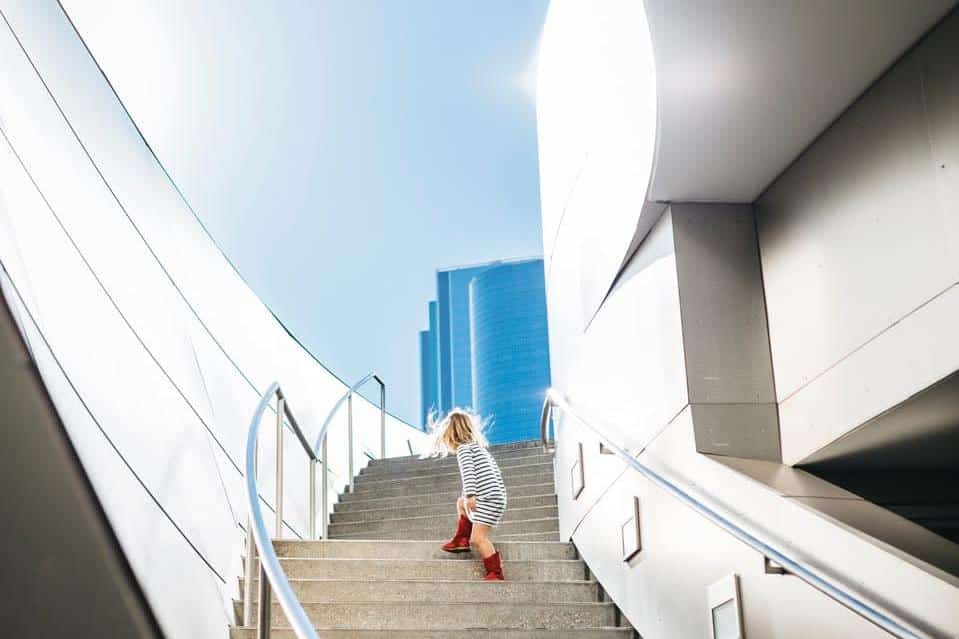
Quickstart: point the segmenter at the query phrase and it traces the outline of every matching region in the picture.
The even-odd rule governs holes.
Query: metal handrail
[[[250,424],[247,443],[245,472],[249,513],[247,541],[243,619],[245,627],[252,624],[252,588],[255,553],[254,548],[259,554],[259,610],[257,635],[259,639],[268,639],[271,628],[271,588],[276,590],[279,603],[296,635],[301,639],[319,639],[305,611],[296,596],[280,564],[268,533],[260,504],[257,483],[258,449],[258,435],[262,417],[275,395],[277,399],[277,461],[276,498],[277,536],[281,534],[283,523],[282,519],[284,416],[288,418],[293,429],[310,460],[310,538],[315,537],[315,466],[317,459],[314,450],[309,446],[290,409],[278,383],[274,382],[262,396]]]
[[[274,382],[261,397],[249,428],[246,456],[246,479],[249,513],[246,544],[246,562],[244,580],[243,625],[249,627],[253,620],[254,555],[259,554],[259,611],[257,623],[257,639],[268,639],[271,632],[271,621],[270,617],[272,589],[276,589],[278,601],[298,639],[319,639],[307,615],[292,589],[272,545],[259,502],[257,483],[259,430],[263,415],[275,395],[277,401],[276,412],[276,535],[281,537],[283,524],[284,416],[309,459],[309,539],[316,539],[316,466],[319,462],[323,467],[322,494],[321,538],[328,537],[329,474],[327,436],[329,426],[345,400],[348,404],[348,443],[350,490],[353,490],[353,396],[359,388],[374,379],[380,387],[380,421],[381,457],[386,455],[385,404],[385,382],[373,371],[350,387],[334,405],[320,428],[315,445],[311,446],[304,435],[278,383]]]
[[[322,482],[321,523],[321,537],[325,539],[328,533],[328,505],[329,501],[327,432],[334,418],[345,401],[348,406],[348,468],[347,472],[350,492],[354,491],[354,448],[353,425],[353,396],[360,387],[374,379],[379,386],[380,390],[380,457],[384,458],[386,454],[386,417],[385,400],[386,388],[385,383],[379,375],[374,372],[370,372],[351,386],[337,401],[328,414],[317,436],[314,453],[319,455],[323,468]]]
[[[917,624],[909,622],[890,612],[880,610],[880,606],[864,601],[827,577],[819,570],[791,557],[768,542],[762,540],[713,508],[703,503],[665,476],[641,462],[596,427],[579,415],[557,391],[550,389],[544,401],[540,426],[541,440],[546,451],[551,452],[549,430],[553,408],[558,408],[595,433],[609,449],[625,461],[629,466],[715,524],[780,566],[787,572],[796,576],[862,617],[896,637],[903,639],[936,639],[934,635],[919,629]]]

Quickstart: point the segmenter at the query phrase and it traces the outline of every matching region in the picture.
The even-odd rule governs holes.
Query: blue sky
[[[536,49],[548,0],[365,0],[261,2],[237,0],[64,0],[64,5],[149,141],[223,249],[263,300],[318,358],[348,380],[375,368],[387,378],[390,410],[415,423],[419,405],[418,331],[426,326],[426,302],[434,296],[436,268],[493,259],[541,254],[534,95]]]

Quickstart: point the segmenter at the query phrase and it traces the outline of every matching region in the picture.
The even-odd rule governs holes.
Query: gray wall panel
[[[921,320],[946,307],[942,295],[959,280],[959,204],[956,175],[959,149],[959,99],[954,78],[959,71],[959,15],[953,14],[877,83],[786,172],[756,204],[777,390],[781,408],[784,449],[787,460],[796,461],[959,367],[953,330],[947,322]],[[900,324],[924,326],[937,332],[916,333],[914,343],[900,340],[911,329]]]
[[[671,208],[675,233],[675,239],[690,398],[691,403],[732,402],[775,402],[766,320],[766,312],[752,207],[747,205],[672,204]]]

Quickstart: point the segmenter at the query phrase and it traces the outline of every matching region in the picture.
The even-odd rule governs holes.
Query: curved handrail
[[[262,396],[250,424],[247,443],[245,472],[249,513],[249,525],[260,559],[260,606],[261,610],[260,629],[269,628],[269,592],[264,577],[268,580],[294,632],[299,639],[319,639],[305,611],[296,596],[280,564],[268,533],[260,504],[256,478],[258,433],[263,414],[275,394],[280,402],[284,399],[278,383],[274,382]],[[251,581],[247,579],[246,592],[247,602],[251,594]],[[255,558],[248,551],[247,562],[249,571]],[[284,410],[278,406],[278,417],[281,428]],[[295,431],[299,431],[291,412],[287,412]],[[311,459],[315,462],[315,455],[307,446]],[[244,624],[249,625],[250,619],[246,618]],[[305,441],[301,436],[301,443]]]
[[[309,485],[309,530],[311,539],[315,538],[316,505],[315,472],[317,461],[323,466],[322,487],[322,537],[327,538],[328,514],[328,465],[327,432],[336,414],[345,400],[349,406],[349,421],[348,444],[350,483],[352,489],[353,461],[353,421],[352,398],[359,387],[374,379],[380,387],[381,454],[385,456],[385,383],[375,372],[371,372],[351,386],[334,405],[321,426],[315,447],[308,443],[278,383],[274,382],[261,397],[249,428],[246,455],[246,480],[249,517],[243,610],[243,624],[248,627],[252,622],[252,598],[254,553],[259,552],[260,560],[258,638],[267,639],[270,634],[270,610],[271,588],[276,590],[279,602],[298,639],[320,639],[292,589],[280,564],[269,536],[260,506],[257,485],[258,437],[263,415],[275,395],[277,400],[277,426],[276,531],[282,532],[284,419],[288,420],[295,435],[307,454],[310,462]]]
[[[319,454],[321,444],[334,417],[344,402],[355,393],[361,387],[374,378],[381,388],[381,395],[385,389],[385,383],[375,372],[371,371],[358,381],[348,388],[348,389],[337,401],[329,412],[318,433],[314,447],[314,454]],[[385,407],[381,406],[381,410]]]
[[[594,432],[605,444],[631,467],[648,479],[739,540],[778,564],[787,572],[796,576],[854,612],[896,637],[903,639],[936,639],[931,635],[918,629],[916,625],[861,599],[821,574],[817,569],[789,556],[745,529],[711,507],[703,503],[668,478],[641,462],[596,427],[579,415],[557,391],[550,389],[547,393],[541,416],[541,439],[545,449],[550,451],[550,441],[548,431],[552,408],[557,407]]]

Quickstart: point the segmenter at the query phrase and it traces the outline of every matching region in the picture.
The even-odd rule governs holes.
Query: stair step
[[[291,585],[299,601],[304,602],[443,602],[485,603],[508,602],[596,602],[599,595],[596,581],[520,581],[486,582],[478,579],[464,580],[347,580],[325,579],[291,579]],[[258,601],[258,589],[253,587],[254,601]],[[243,583],[241,578],[239,587],[242,593]]]
[[[415,602],[370,602],[366,603],[304,603],[303,608],[315,626],[338,628],[406,630],[422,629],[445,630],[458,630],[466,628],[511,628],[544,629],[576,628],[582,626],[611,626],[615,624],[615,607],[609,603],[462,603],[440,602],[419,603]],[[272,622],[278,625],[286,621],[281,608],[274,603],[271,614]]]
[[[377,491],[365,491],[361,493],[344,493],[339,496],[340,502],[334,507],[335,511],[348,505],[353,508],[355,503],[362,503],[365,510],[375,506],[374,502],[386,503],[390,500],[396,500],[393,505],[400,506],[443,503],[454,504],[462,493],[461,484],[454,484],[444,490],[435,490],[423,491],[422,489],[412,490],[403,487],[392,489],[381,488]],[[517,497],[549,495],[555,495],[555,487],[550,477],[549,481],[538,484],[516,485],[507,485],[508,498],[511,500]]]
[[[426,579],[449,580],[468,580],[481,579],[485,574],[482,562],[473,556],[471,561],[393,559],[389,560],[349,559],[317,559],[281,558],[280,563],[289,579],[389,580],[419,580]],[[578,560],[505,560],[502,565],[508,580],[519,582],[550,581],[584,581],[586,573],[585,564]]]
[[[633,636],[631,628],[617,627],[599,627],[587,628],[583,627],[575,629],[494,629],[476,628],[464,630],[448,630],[415,629],[398,631],[392,630],[358,630],[317,628],[318,633],[322,639],[629,639]],[[256,639],[256,628],[231,628],[231,639]],[[297,639],[292,629],[275,627],[271,633],[271,639]]]
[[[461,481],[458,466],[438,470],[416,471],[405,471],[401,473],[386,473],[362,474],[355,479],[356,486],[399,481],[432,480],[439,482],[444,480]],[[539,473],[545,474],[553,472],[553,463],[540,463],[516,466],[500,467],[501,473],[505,481],[517,476]]]
[[[521,442],[514,442],[507,444],[497,444],[487,447],[494,456],[500,453],[522,450],[535,449],[543,450],[542,443],[538,440],[528,440]],[[403,456],[389,457],[370,461],[377,464],[386,463],[408,461],[415,461],[420,459],[420,455],[405,455]]]
[[[409,479],[373,481],[355,481],[355,488],[352,494],[363,495],[385,494],[408,495],[423,491],[451,492],[461,489],[461,481],[459,473],[447,475]],[[508,493],[512,487],[539,484],[553,484],[553,473],[551,468],[548,472],[534,472],[505,476],[504,481]]]
[[[454,500],[438,504],[420,504],[392,505],[388,499],[377,508],[363,509],[353,507],[346,509],[336,509],[332,516],[332,522],[341,523],[397,518],[409,514],[412,508],[419,516],[436,515],[448,515],[455,512]],[[555,495],[543,495],[539,496],[510,498],[506,515],[509,516],[512,511],[530,508],[547,507],[556,507],[557,500]],[[353,506],[362,502],[354,502]]]
[[[497,547],[504,541],[532,541],[555,542],[561,541],[559,531],[540,532],[494,535]]]
[[[427,517],[425,518],[411,518],[391,520],[392,526],[380,529],[371,529],[368,522],[331,525],[329,533],[331,539],[417,539],[422,540],[451,538],[455,525],[455,516],[447,519]],[[558,520],[555,516],[517,521],[505,521],[496,527],[491,534],[494,541],[502,535],[550,532],[558,532]]]
[[[404,540],[427,541],[440,544],[447,540],[450,534],[440,535],[436,530],[413,530],[404,531],[400,534],[388,532],[381,532],[365,534],[348,534],[335,538],[341,540],[355,540],[366,539],[370,540],[395,541]],[[561,540],[558,530],[530,533],[516,533],[498,534],[494,531],[492,538],[495,543],[503,541],[544,541],[557,542]]]
[[[402,559],[417,561],[434,559],[449,560],[476,560],[470,553],[452,554],[441,551],[438,543],[431,541],[391,541],[387,544],[380,541],[352,540],[331,540],[311,541],[274,541],[274,547],[279,557],[350,559]],[[498,542],[496,547],[505,561],[532,560],[576,560],[575,548],[569,543],[530,541]]]
[[[436,528],[440,530],[448,530],[451,536],[456,527],[458,516],[447,506],[445,514],[420,514],[419,509],[408,509],[401,511],[389,511],[394,517],[369,517],[365,520],[344,522],[336,519],[329,525],[330,537],[343,533],[373,532],[384,530],[401,530],[413,528]],[[500,526],[510,523],[538,519],[558,517],[558,506],[540,506],[528,508],[507,508]],[[405,513],[405,517],[395,516]]]
[[[452,455],[448,457],[420,459],[398,462],[388,462],[372,461],[360,471],[360,476],[399,473],[422,470],[432,472],[440,472],[458,468],[456,457]],[[552,456],[541,452],[514,451],[516,452],[494,455],[494,459],[501,468],[520,466],[531,464],[552,462]]]

